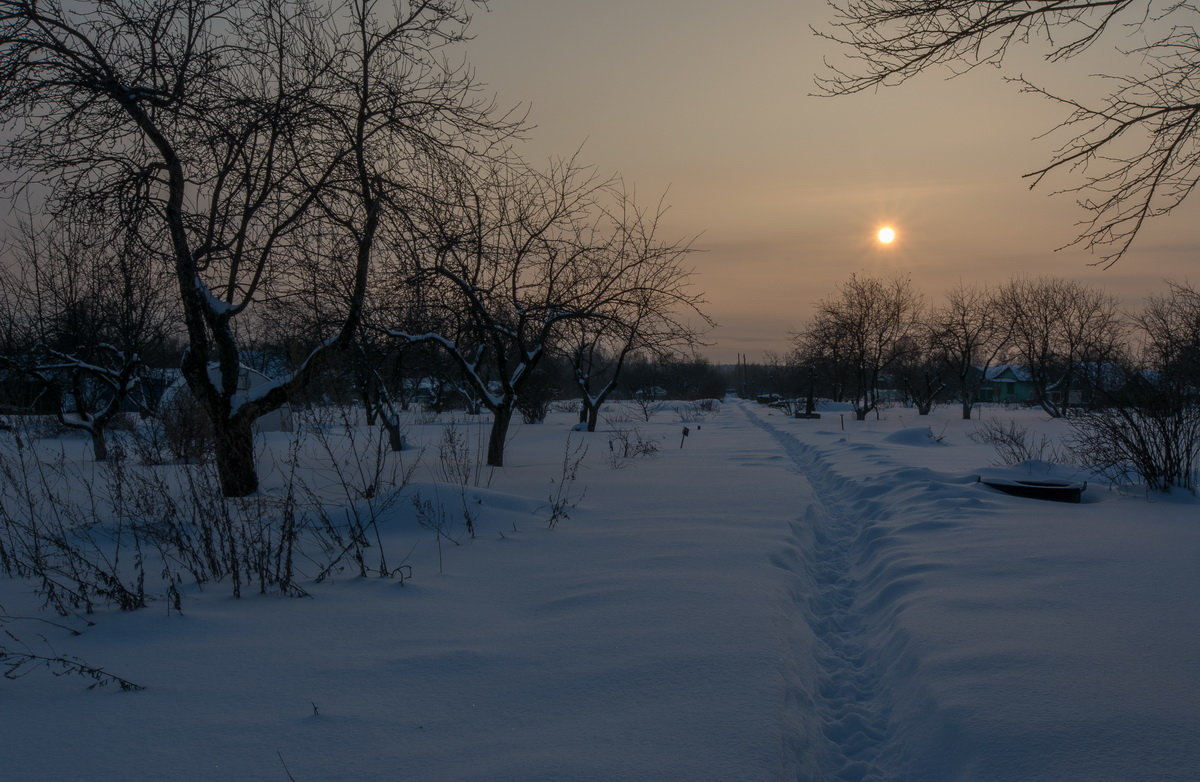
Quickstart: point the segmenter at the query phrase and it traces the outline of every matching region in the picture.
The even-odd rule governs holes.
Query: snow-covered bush
[[[1195,493],[1197,488],[1196,472],[1200,451],[1200,407],[1189,404],[1169,404],[1162,400],[1158,403],[1114,405],[1098,409],[1079,411],[1070,421],[1072,429],[1071,447],[1083,463],[1094,468],[1115,484],[1140,479],[1149,489],[1166,492],[1175,486]]]
[[[644,437],[636,427],[627,429],[614,427],[608,442],[609,452],[609,465],[614,469],[619,469],[627,465],[631,459],[656,453],[659,449],[659,443],[656,439]]]
[[[1032,460],[1054,463],[1070,463],[1069,455],[1065,453],[1045,434],[1033,433],[1011,419],[1004,423],[991,418],[967,436],[976,443],[991,445],[995,450],[1001,465],[1009,466]]]
[[[212,427],[199,404],[190,393],[182,390],[165,398],[147,430],[152,443],[160,443],[164,451],[171,459],[188,464],[206,461],[212,456],[214,439]],[[146,463],[161,463],[161,460]]]
[[[516,410],[521,414],[523,422],[527,424],[543,423],[550,410],[552,403],[556,395],[557,390],[548,374],[540,370],[535,370],[515,402]]]
[[[713,399],[702,399],[692,401],[676,403],[675,410],[681,423],[703,422],[720,410],[720,401]]]
[[[660,398],[648,392],[637,392],[628,402],[630,414],[638,420],[650,422],[654,415],[666,407],[666,402]]]

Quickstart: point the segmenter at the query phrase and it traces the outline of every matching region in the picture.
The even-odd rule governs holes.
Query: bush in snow
[[[972,441],[993,446],[999,459],[999,464],[1009,466],[1032,460],[1056,463],[1067,463],[1071,460],[1045,434],[1031,434],[1027,428],[1010,419],[1006,424],[993,419],[986,422],[968,436]]]
[[[659,450],[658,440],[644,437],[636,427],[631,429],[614,428],[608,443],[609,451],[609,465],[614,469],[619,469],[625,466],[630,459],[655,453]]]
[[[189,392],[181,390],[165,398],[147,430],[150,439],[148,444],[177,461],[190,464],[204,462],[211,458],[214,447],[214,438],[212,426],[199,404]],[[147,460],[147,463],[161,463],[157,461]],[[150,451],[143,449],[148,456]]]
[[[1082,411],[1070,420],[1073,433],[1070,445],[1082,462],[1094,468],[1115,484],[1139,478],[1150,489],[1165,492],[1176,486],[1195,493],[1197,460],[1200,455],[1200,407],[1184,404],[1170,404],[1168,399],[1146,399],[1142,404],[1115,405],[1099,409]]]
[[[655,413],[659,412],[666,407],[666,402],[649,392],[639,391],[629,401],[630,413],[639,420],[650,422]]]
[[[571,491],[588,450],[585,442],[573,442],[568,434],[561,465],[561,472],[557,479],[551,479],[554,487],[549,494],[548,499],[550,514],[547,525],[552,529],[561,520],[570,518],[569,512],[575,508],[582,499],[586,490],[576,495]]]
[[[527,424],[543,423],[550,409],[556,394],[556,389],[551,377],[545,372],[539,369],[534,371],[515,403],[517,411],[521,414],[523,422]]]
[[[720,410],[720,401],[713,399],[702,399],[689,402],[681,402],[676,405],[676,413],[681,423],[702,422],[706,421],[709,416]]]

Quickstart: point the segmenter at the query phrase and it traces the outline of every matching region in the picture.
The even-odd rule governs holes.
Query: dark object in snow
[[[980,476],[977,480],[985,485],[1013,495],[1043,500],[1080,503],[1082,493],[1086,488],[1086,482],[1063,481],[1040,481],[994,478],[984,479]]]

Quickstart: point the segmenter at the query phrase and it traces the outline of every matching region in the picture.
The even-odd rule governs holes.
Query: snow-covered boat
[[[1037,499],[1064,502],[1081,502],[1082,492],[1086,489],[1087,483],[1083,481],[1043,480],[1032,480],[981,476],[978,481],[985,485],[1013,495]]]

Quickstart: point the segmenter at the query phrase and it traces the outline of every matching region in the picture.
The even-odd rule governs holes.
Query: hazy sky
[[[1133,305],[1167,278],[1184,279],[1196,259],[1198,203],[1151,223],[1128,256],[1107,272],[1087,265],[1096,258],[1078,249],[1054,251],[1075,237],[1074,223],[1084,215],[1069,196],[1050,197],[1051,192],[1074,181],[1064,177],[1030,192],[1020,174],[1044,164],[1055,147],[1052,139],[1034,139],[1062,119],[1061,110],[1002,81],[1002,73],[989,66],[950,81],[931,73],[898,88],[845,98],[813,98],[813,75],[842,51],[808,31],[827,23],[831,13],[821,0],[492,0],[490,12],[477,15],[467,56],[503,104],[528,103],[535,128],[525,151],[531,160],[582,150],[582,159],[623,176],[646,202],[666,194],[671,210],[665,227],[671,237],[698,235],[691,261],[718,324],[708,356],[730,362],[739,351],[758,361],[764,350],[786,350],[789,332],[801,329],[815,304],[851,273],[906,274],[933,298],[960,281],[999,282],[1012,276],[1050,274],[1091,281]],[[1065,71],[1052,71],[1033,56],[1023,56],[1009,69],[1072,91],[1096,91],[1089,74],[1121,58],[1107,49]],[[874,242],[874,231],[885,222],[895,226],[900,238],[886,249]]]

